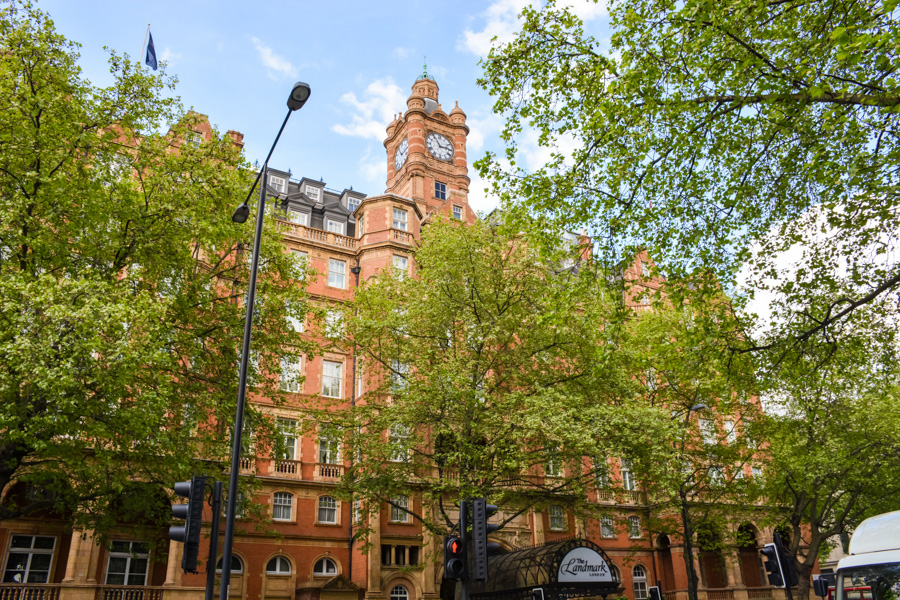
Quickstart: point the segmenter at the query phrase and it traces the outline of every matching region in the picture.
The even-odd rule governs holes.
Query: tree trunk
[[[681,514],[683,529],[683,535],[684,551],[683,556],[688,577],[688,600],[698,600],[698,583],[699,579],[697,575],[693,558],[693,549],[691,521],[683,483],[679,490],[679,497],[681,505]]]
[[[810,582],[814,564],[801,563],[795,560],[795,563],[797,567],[798,581],[797,591],[794,597],[794,600],[809,600],[810,590]],[[812,557],[817,555],[810,553]]]

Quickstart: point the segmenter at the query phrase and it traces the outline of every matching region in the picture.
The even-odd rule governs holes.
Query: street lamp
[[[689,415],[690,413],[708,409],[709,407],[704,403],[699,403],[692,406],[685,411],[681,411],[672,415],[670,421],[684,414]]]
[[[226,511],[226,521],[220,589],[220,600],[228,600],[233,549],[234,527],[240,460],[247,374],[249,361],[251,334],[262,231],[264,219],[266,190],[265,179],[268,162],[292,113],[302,107],[310,97],[310,86],[302,82],[296,82],[287,101],[288,111],[262,167],[244,202],[238,206],[231,218],[236,223],[246,223],[250,213],[248,202],[259,180],[263,177],[263,183],[260,187],[260,192],[257,215],[244,329],[239,376],[239,386],[233,436],[229,490]],[[215,561],[215,557],[209,557],[209,561]]]

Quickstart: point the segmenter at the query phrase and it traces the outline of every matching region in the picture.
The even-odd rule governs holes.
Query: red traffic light
[[[466,566],[465,549],[461,539],[456,536],[445,536],[444,553],[444,579],[459,579],[465,577],[467,571]]]

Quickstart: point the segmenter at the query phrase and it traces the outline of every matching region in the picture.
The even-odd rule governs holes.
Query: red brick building
[[[245,520],[238,519],[231,595],[246,600],[356,600],[364,597],[381,600],[423,600],[439,598],[441,580],[439,543],[402,512],[386,506],[374,519],[370,553],[365,554],[353,538],[353,507],[334,498],[332,489],[345,470],[344,460],[330,440],[292,434],[297,414],[288,405],[267,408],[283,422],[288,451],[282,458],[243,459],[242,474],[256,477],[261,487],[252,501],[264,505],[273,522],[261,530]],[[427,75],[415,81],[405,109],[386,128],[386,193],[370,197],[351,188],[338,192],[313,179],[292,179],[289,172],[270,170],[266,185],[283,210],[284,244],[289,251],[303,254],[320,276],[307,288],[314,301],[325,308],[350,299],[358,282],[387,268],[411,269],[414,259],[413,250],[423,224],[436,213],[472,223],[477,218],[468,202],[467,116],[457,105],[447,113],[439,102],[438,84]],[[65,522],[48,519],[24,519],[0,524],[3,573],[0,600],[200,600],[206,576],[181,573],[180,543],[170,543],[167,556],[152,556],[144,540],[136,540],[124,526],[108,548],[96,544],[91,532],[71,531]],[[506,550],[577,536],[590,539],[601,547],[614,563],[628,600],[645,600],[648,587],[660,581],[668,600],[686,599],[687,578],[680,541],[647,530],[651,509],[628,462],[611,458],[607,470],[623,491],[607,491],[600,481],[591,501],[607,505],[615,516],[585,523],[559,506],[519,515],[496,538]],[[723,553],[699,552],[695,558],[701,577],[701,600],[752,600],[781,597],[763,584],[756,546],[771,538],[771,531],[760,531],[752,521],[736,521],[755,541]],[[318,396],[352,399],[357,391],[352,354],[332,349],[313,359],[290,366],[304,379],[282,381],[298,402]],[[647,257],[638,257],[625,277],[639,277]],[[290,324],[303,335],[315,335],[305,323]],[[407,499],[414,510],[421,502],[412,492]],[[208,561],[202,548],[200,561]]]

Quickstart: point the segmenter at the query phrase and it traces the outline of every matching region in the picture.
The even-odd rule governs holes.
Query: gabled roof
[[[316,206],[316,202],[307,197],[304,193],[295,191],[287,195],[284,200],[291,203],[305,205],[312,207]]]
[[[327,197],[323,199],[322,205],[324,210],[329,211],[334,211],[348,216],[352,213],[341,203],[339,197],[335,198],[329,198]]]

